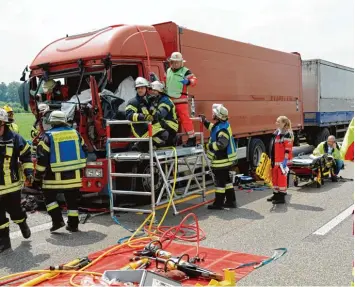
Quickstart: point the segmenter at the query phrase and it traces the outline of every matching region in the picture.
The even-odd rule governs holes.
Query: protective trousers
[[[287,174],[284,175],[281,170],[280,165],[275,165],[272,169],[272,178],[273,188],[275,191],[276,192],[286,193],[287,187]]]
[[[20,190],[8,193],[0,196],[0,237],[9,237],[9,227],[10,223],[8,218],[6,216],[6,212],[9,213],[11,219],[15,224],[20,224],[26,221],[27,217],[26,213],[23,209],[21,205],[21,191]]]
[[[231,204],[236,202],[235,193],[232,181],[229,174],[229,170],[228,168],[225,168],[221,169],[213,169],[216,187],[215,196],[215,200],[213,204],[214,206],[221,207],[226,203]]]
[[[64,222],[62,215],[61,210],[58,203],[56,199],[58,193],[64,193],[64,195],[67,206],[68,226],[73,228],[77,228],[79,223],[79,217],[78,204],[77,202],[79,198],[80,192],[79,194],[79,189],[69,189],[64,191],[62,190],[49,190],[45,189],[43,192],[45,199],[46,208],[49,215],[51,216],[53,225],[57,225]]]
[[[195,133],[193,123],[191,119],[190,120],[189,107],[188,103],[175,103],[176,112],[179,119],[184,130],[188,135],[189,138],[191,138],[195,137]]]

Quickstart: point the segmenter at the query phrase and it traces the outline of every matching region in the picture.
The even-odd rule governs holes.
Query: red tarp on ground
[[[267,259],[268,257],[236,252],[200,247],[199,254],[206,252],[207,256],[204,262],[197,263],[199,266],[219,273],[223,275],[223,269],[236,267],[242,264]],[[107,270],[117,270],[129,263],[129,259],[134,256],[132,254],[132,249],[123,252],[118,250],[117,252],[104,258],[86,270],[87,271],[92,271],[102,273]],[[166,250],[177,256],[187,253],[191,256],[195,256],[196,247],[194,246],[175,243],[172,243]],[[72,276],[63,274],[52,280],[46,281],[37,286],[69,286],[69,278]],[[239,280],[253,271],[253,266],[236,269],[236,280]],[[185,285],[192,286],[199,282],[202,285],[206,285],[210,282],[206,280],[188,280],[181,282]],[[108,249],[92,254],[88,257],[92,260],[96,258],[109,249]],[[35,277],[30,277],[25,279],[14,282],[10,285],[17,286],[26,281]],[[75,277],[74,282],[80,285],[80,282],[84,275],[79,275]],[[149,269],[155,269],[155,262]]]

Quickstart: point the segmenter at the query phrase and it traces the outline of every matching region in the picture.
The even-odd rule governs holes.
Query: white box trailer
[[[302,61],[302,75],[303,97],[304,127],[304,131],[308,143],[315,145],[324,140],[331,134],[341,138],[346,131],[346,129],[354,115],[354,69],[319,59]]]

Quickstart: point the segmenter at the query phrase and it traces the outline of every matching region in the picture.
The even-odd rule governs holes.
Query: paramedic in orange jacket
[[[273,204],[280,204],[285,203],[285,199],[287,187],[287,173],[288,171],[287,164],[292,158],[293,136],[291,125],[291,121],[285,116],[281,116],[277,118],[276,123],[277,129],[274,133],[272,137],[272,149],[271,153],[272,175],[272,180],[274,192],[272,197],[268,198],[267,201],[272,201]]]
[[[183,128],[188,135],[188,140],[184,147],[189,147],[196,146],[196,138],[192,121],[190,117],[188,101],[188,86],[192,86],[192,87],[196,85],[197,79],[188,68],[183,65],[185,61],[183,58],[181,53],[177,52],[173,52],[169,60],[172,66],[167,70],[166,83],[167,93],[174,103],[175,105],[177,114]]]

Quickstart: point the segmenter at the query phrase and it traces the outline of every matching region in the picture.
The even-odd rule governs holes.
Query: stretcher
[[[318,156],[311,155],[305,158],[301,156],[293,158],[288,165],[289,170],[292,177],[294,186],[297,187],[300,181],[305,182],[310,181],[315,184],[318,189],[324,184],[324,179],[328,178],[330,177],[333,182],[337,182],[337,177],[335,174],[335,170],[336,164],[334,158],[331,156],[326,154]]]

